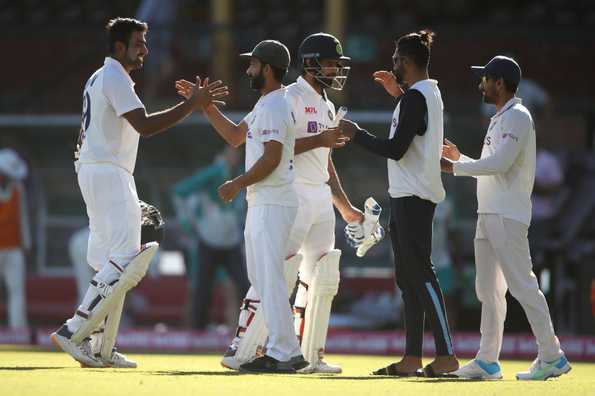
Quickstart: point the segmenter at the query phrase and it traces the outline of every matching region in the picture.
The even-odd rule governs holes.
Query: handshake
[[[384,238],[385,234],[384,228],[379,223],[379,219],[382,208],[371,196],[365,201],[364,220],[362,223],[357,222],[348,224],[345,228],[345,234],[348,244],[352,247],[357,249],[356,254],[359,257],[363,257],[371,247],[378,243]]]

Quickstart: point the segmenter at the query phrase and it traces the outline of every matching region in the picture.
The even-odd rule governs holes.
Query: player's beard
[[[137,70],[142,68],[144,62],[144,58],[138,55],[132,56],[127,53],[125,59],[126,65],[132,70]]]
[[[324,86],[329,87],[333,86],[334,78],[335,80],[336,75],[329,75],[329,76],[322,74],[324,73],[320,70],[315,78],[318,82]]]
[[[393,73],[395,76],[397,83],[404,89],[405,89],[404,86],[406,85],[403,78],[404,70],[401,68],[395,66],[394,68],[393,66]]]
[[[254,90],[259,91],[264,87],[265,81],[264,75],[262,70],[262,68],[258,74],[258,75],[249,77],[250,83],[250,88]]]
[[[483,90],[483,89],[479,91],[483,94],[482,95],[483,101],[488,104],[494,104],[495,102],[495,93],[493,92],[491,93],[487,90]],[[494,95],[491,94],[493,93]]]

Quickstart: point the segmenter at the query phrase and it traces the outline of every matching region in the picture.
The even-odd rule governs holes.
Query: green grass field
[[[499,381],[468,381],[455,379],[387,378],[370,376],[369,372],[393,361],[393,357],[328,355],[328,361],[342,363],[344,374],[336,376],[308,375],[260,375],[238,374],[219,367],[219,355],[178,355],[130,354],[140,364],[138,369],[82,369],[66,353],[48,352],[27,348],[1,347],[0,352],[0,396],[37,395],[81,396],[102,395],[140,395],[163,396],[194,395],[225,395],[242,396],[279,395],[283,396],[300,395],[344,396],[349,395],[475,395],[520,395],[524,396],[537,395],[595,395],[595,363],[573,363],[573,369],[569,374],[543,382],[520,382],[514,379],[514,373],[526,369],[530,363],[526,361],[502,361],[504,379]]]

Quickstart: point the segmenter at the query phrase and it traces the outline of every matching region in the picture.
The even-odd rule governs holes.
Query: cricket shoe
[[[112,355],[110,359],[102,359],[103,362],[105,367],[120,368],[137,368],[137,363],[129,358],[125,355],[119,352],[114,348]],[[102,358],[100,356],[97,358]]]
[[[239,370],[242,363],[235,357],[237,350],[237,349],[230,346],[224,355],[223,358],[220,363],[222,367],[232,370],[237,371]]]
[[[89,367],[98,368],[104,367],[104,363],[100,360],[95,358],[92,353],[90,343],[88,339],[83,340],[82,344],[78,345],[71,341],[72,332],[69,331],[66,325],[64,325],[59,329],[50,335],[50,338],[53,344],[71,356],[82,365]]]
[[[290,359],[290,362],[295,371],[299,371],[309,366],[309,362],[305,360],[304,356],[302,354],[295,356]]]
[[[538,358],[534,360],[528,371],[516,373],[517,380],[546,380],[549,378],[558,377],[569,372],[571,367],[564,354],[559,358],[552,362],[546,362]]]
[[[500,366],[497,362],[488,363],[488,362],[478,359],[473,359],[465,365],[453,372],[451,374],[459,378],[469,379],[494,380],[503,378]]]
[[[306,374],[318,373],[323,374],[338,374],[342,373],[342,369],[340,366],[327,363],[323,360],[319,360],[318,362],[312,363],[306,367],[298,371],[299,373]]]
[[[293,365],[295,363],[291,360],[284,362],[280,361],[267,355],[263,356],[259,357],[250,362],[241,365],[239,371],[247,373],[268,373],[291,374],[295,374],[296,371]]]

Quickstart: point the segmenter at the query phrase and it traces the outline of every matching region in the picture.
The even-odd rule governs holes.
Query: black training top
[[[425,99],[422,93],[415,89],[409,89],[403,95],[399,97],[400,103],[399,119],[393,138],[379,138],[365,130],[358,130],[353,139],[353,142],[378,155],[398,161],[402,158],[407,151],[411,143],[416,135],[423,136],[427,128],[427,107]]]

